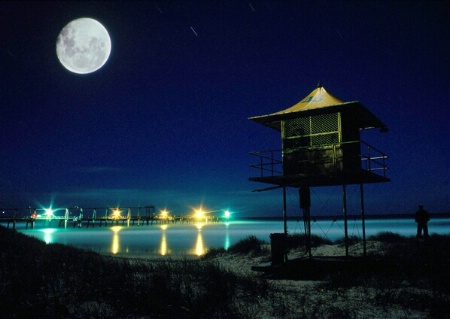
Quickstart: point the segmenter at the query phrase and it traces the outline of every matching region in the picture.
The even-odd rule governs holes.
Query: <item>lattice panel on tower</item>
[[[284,148],[285,150],[290,149],[295,149],[310,146],[310,140],[309,136],[305,136],[307,137],[292,138],[288,139],[284,139],[283,142]]]
[[[331,113],[329,114],[325,114],[313,116],[311,118],[311,134],[323,133],[332,132],[337,132],[339,128],[338,119],[338,113]]]
[[[301,118],[297,118],[285,121],[284,130],[285,137],[300,136],[310,135],[310,117],[303,117]]]
[[[338,133],[332,133],[328,134],[325,134],[321,135],[311,136],[311,144],[312,146],[323,145],[327,145],[338,144],[339,142],[339,137]]]

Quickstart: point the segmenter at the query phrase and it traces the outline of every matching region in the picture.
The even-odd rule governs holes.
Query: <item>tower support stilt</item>
[[[362,227],[363,245],[363,256],[365,257],[367,253],[366,246],[366,238],[365,219],[365,215],[364,196],[364,190],[363,183],[360,183],[360,190],[361,208]]]
[[[343,184],[343,207],[344,227],[344,232],[345,252],[345,256],[347,257],[349,256],[348,245],[349,247],[348,238],[348,226],[347,207],[347,201],[346,190],[346,186],[347,185]]]

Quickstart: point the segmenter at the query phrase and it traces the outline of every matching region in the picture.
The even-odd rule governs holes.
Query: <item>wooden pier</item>
[[[11,226],[14,230],[18,224],[25,224],[26,229],[34,229],[38,223],[44,227],[66,228],[70,227],[74,228],[91,227],[105,227],[117,225],[132,226],[140,226],[158,224],[187,223],[195,221],[195,217],[185,215],[181,216],[163,215],[155,214],[155,206],[146,206],[144,207],[106,208],[93,208],[83,209],[78,207],[61,209],[60,210],[64,211],[64,215],[58,215],[48,214],[45,209],[37,209],[27,208],[28,212],[24,213],[24,209],[0,209],[5,216],[0,216],[0,225],[6,225],[7,229]],[[211,216],[207,218],[209,222],[219,221],[219,219]],[[103,216],[96,215],[99,210],[105,212]],[[122,211],[126,211],[127,215],[122,215]]]

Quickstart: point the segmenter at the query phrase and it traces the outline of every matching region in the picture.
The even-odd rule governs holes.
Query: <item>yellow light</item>
[[[116,254],[120,252],[120,246],[119,231],[124,227],[120,226],[114,226],[110,228],[114,233],[112,240],[111,248],[111,252],[112,254]]]
[[[200,219],[201,219],[205,218],[205,214],[203,210],[199,209],[200,210],[196,210],[195,214],[195,218]]]
[[[169,253],[171,252],[168,247],[165,230],[167,230],[168,226],[167,224],[163,224],[165,225],[160,225],[160,227],[162,231],[162,235],[161,240],[160,247],[159,251],[160,255],[164,256]]]
[[[117,208],[113,210],[113,216],[114,218],[118,218],[121,217],[121,210],[118,208]]]
[[[123,229],[123,226],[113,226],[109,228],[115,233],[117,233]]]
[[[203,242],[203,240],[201,232],[198,232],[197,237],[197,238],[194,251],[195,255],[200,256],[204,255],[206,251]]]
[[[166,238],[166,234],[164,231],[162,234],[160,249],[159,251],[160,255],[165,256],[168,252],[167,242]]]
[[[200,222],[197,222],[195,225],[199,232],[200,231],[201,231],[203,227],[205,224]]]
[[[169,212],[166,210],[162,210],[160,213],[160,218],[163,219],[167,219],[169,215]]]

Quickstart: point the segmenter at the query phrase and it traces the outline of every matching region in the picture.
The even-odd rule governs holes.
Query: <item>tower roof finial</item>
[[[317,85],[317,88],[321,88],[322,87],[321,82],[320,80]]]

